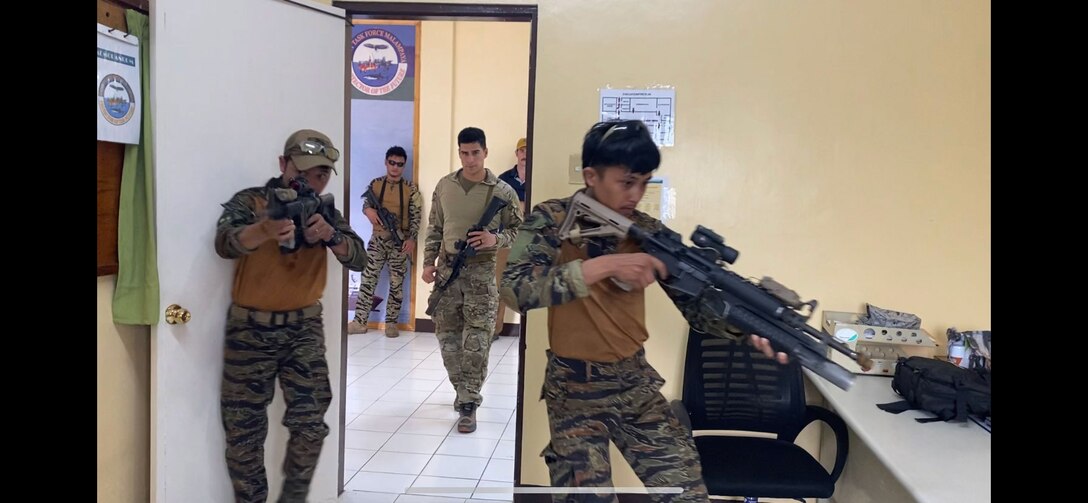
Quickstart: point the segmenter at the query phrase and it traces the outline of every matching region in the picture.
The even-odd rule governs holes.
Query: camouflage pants
[[[645,359],[644,350],[619,362],[606,363],[590,362],[558,357],[550,352],[542,393],[548,411],[551,441],[541,454],[549,468],[552,487],[612,487],[609,441],[614,443],[646,487],[682,487],[682,494],[650,494],[650,501],[675,503],[686,502],[709,502],[708,493],[702,477],[700,460],[691,436],[678,420],[660,391],[664,381]],[[618,501],[616,494],[573,493],[553,496],[554,503],[601,503]]]
[[[286,406],[283,422],[290,433],[284,465],[284,484],[280,502],[304,503],[324,440],[330,431],[323,418],[332,398],[326,359],[322,321],[320,312],[315,316],[292,320],[287,324],[264,320],[260,322],[244,317],[228,315],[221,394],[221,413],[226,439],[226,461],[235,494],[235,501],[241,503],[265,502],[268,495],[264,455],[264,445],[268,427],[267,408],[274,396],[274,382],[278,375]]]
[[[469,403],[482,404],[480,390],[486,374],[489,353],[495,322],[498,300],[494,261],[485,261],[464,265],[459,276],[442,293],[431,293],[439,296],[433,318],[444,364],[457,395],[454,407]],[[448,265],[439,264],[438,278],[449,277]]]
[[[390,283],[385,318],[387,324],[396,324],[399,317],[403,299],[403,288],[404,278],[408,275],[409,257],[398,248],[390,238],[375,235],[370,241],[367,248],[367,264],[361,276],[361,282],[354,317],[355,321],[366,324],[371,308],[372,297],[377,286],[382,268],[388,263]]]

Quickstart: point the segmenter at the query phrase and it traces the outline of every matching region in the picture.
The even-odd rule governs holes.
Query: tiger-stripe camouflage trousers
[[[318,460],[324,439],[329,432],[324,416],[332,400],[320,304],[300,310],[283,313],[256,312],[233,304],[228,313],[221,394],[221,417],[226,436],[226,460],[237,503],[262,503],[268,498],[264,453],[264,445],[268,427],[267,409],[274,396],[274,382],[278,376],[287,407],[282,421],[290,433],[283,469],[284,483],[280,503],[304,503]]]
[[[542,453],[550,473],[552,487],[612,487],[609,442],[613,442],[646,487],[679,487],[683,492],[650,494],[650,501],[657,503],[705,503],[710,500],[703,480],[699,456],[690,433],[682,426],[660,391],[664,381],[645,359],[644,349],[637,354],[616,362],[593,362],[559,357],[548,351],[548,361],[542,392],[548,412],[551,440]],[[570,493],[553,495],[554,503],[615,503],[618,495],[605,493]]]
[[[389,291],[386,306],[385,320],[387,324],[397,324],[403,302],[403,292],[404,278],[408,276],[409,258],[401,249],[397,248],[391,238],[379,236],[376,232],[368,244],[367,251],[367,265],[362,273],[358,298],[355,308],[354,320],[359,323],[366,324],[372,306],[371,302],[383,268],[387,263],[389,268]]]

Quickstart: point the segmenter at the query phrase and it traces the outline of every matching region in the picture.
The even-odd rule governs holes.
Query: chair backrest
[[[683,385],[683,402],[689,413],[693,430],[736,430],[774,433],[784,440],[793,441],[804,424],[806,403],[800,365],[794,359],[784,366],[768,358],[748,343],[746,339],[735,341],[689,331]]]

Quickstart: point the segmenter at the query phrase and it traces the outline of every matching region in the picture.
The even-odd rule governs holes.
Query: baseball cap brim
[[[334,173],[339,174],[333,162],[326,157],[321,155],[310,155],[297,153],[295,154],[291,154],[290,157],[299,171],[304,171],[321,166],[327,166],[331,168]]]

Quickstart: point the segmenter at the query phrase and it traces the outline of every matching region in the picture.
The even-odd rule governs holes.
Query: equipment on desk
[[[682,387],[682,401],[676,400],[670,403],[681,422],[690,431],[703,431],[693,439],[701,461],[703,477],[711,496],[746,497],[745,501],[756,501],[757,497],[776,498],[831,498],[846,461],[849,444],[846,424],[839,415],[825,408],[806,404],[805,389],[799,362],[792,359],[785,365],[777,363],[746,342],[705,335],[689,329]],[[836,449],[833,468],[830,473],[804,449],[794,443],[798,434],[812,421],[824,421],[834,433]],[[723,430],[770,433],[777,437],[759,437],[712,433],[704,430]]]
[[[966,369],[946,361],[915,356],[901,359],[897,362],[891,388],[905,400],[877,405],[880,409],[894,414],[913,409],[920,409],[935,414],[936,418],[916,418],[919,423],[942,421],[965,421],[969,415],[987,419],[991,413],[991,394],[990,371],[985,369]]]
[[[826,334],[872,360],[872,368],[865,370],[854,362],[836,352],[828,351],[828,355],[832,361],[841,365],[856,374],[866,374],[892,376],[895,370],[896,362],[901,358],[916,356],[933,358],[937,344],[925,330],[920,328],[896,328],[868,325],[860,323],[861,315],[847,312],[824,311],[822,315],[822,327]]]
[[[957,331],[955,327],[949,327],[946,332],[949,348],[949,360],[964,368],[991,368],[991,331],[985,330]]]

